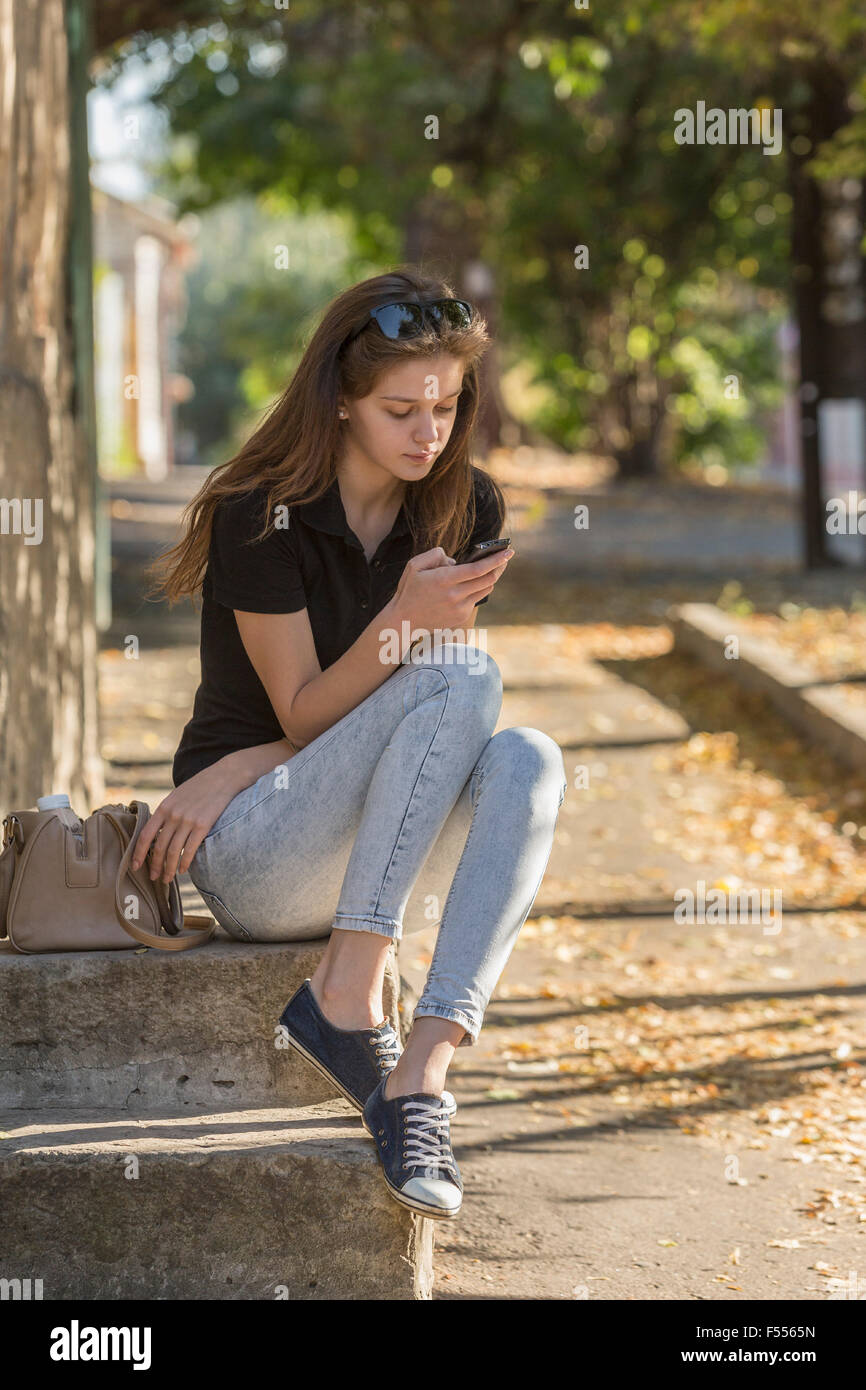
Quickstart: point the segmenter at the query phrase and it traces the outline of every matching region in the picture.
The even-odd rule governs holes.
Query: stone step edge
[[[288,1150],[337,1157],[349,1163],[377,1163],[373,1144],[363,1127],[359,1110],[340,1098],[306,1106],[196,1107],[179,1111],[177,1107],[166,1105],[131,1116],[112,1107],[86,1107],[0,1109],[0,1162],[16,1155],[64,1155],[115,1151],[122,1144],[125,1151],[158,1152],[176,1147],[179,1156],[214,1151],[214,1129],[224,1128],[228,1147],[284,1148]]]
[[[736,618],[713,604],[682,604],[672,610],[671,619],[677,646],[692,652],[708,665],[729,675],[744,688],[764,694],[809,743],[821,742],[838,760],[858,771],[866,770],[866,714],[849,707],[841,694],[832,687],[845,682],[819,682],[810,678],[794,660],[779,652],[768,643],[741,628]],[[737,637],[738,655],[736,659],[725,657],[724,646],[731,637]]]

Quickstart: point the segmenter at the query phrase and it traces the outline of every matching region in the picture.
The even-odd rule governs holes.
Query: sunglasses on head
[[[472,307],[467,301],[451,298],[429,301],[418,302],[402,301],[380,305],[370,311],[370,320],[347,338],[345,342],[350,342],[368,327],[371,321],[375,321],[384,335],[391,340],[399,340],[413,337],[423,332],[426,322],[438,330],[443,326],[460,330],[469,326],[473,312]]]

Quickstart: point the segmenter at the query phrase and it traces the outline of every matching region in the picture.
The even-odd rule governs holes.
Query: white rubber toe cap
[[[401,1189],[402,1195],[437,1209],[447,1211],[458,1209],[462,1202],[462,1194],[456,1186],[446,1180],[416,1176],[410,1179]]]

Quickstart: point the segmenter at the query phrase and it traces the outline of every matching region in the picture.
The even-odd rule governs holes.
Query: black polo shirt
[[[242,644],[233,610],[283,614],[307,608],[321,670],[335,662],[353,643],[394,594],[406,564],[414,552],[404,504],[390,532],[368,563],[361,543],[349,527],[336,477],[326,493],[316,500],[287,507],[259,544],[247,545],[264,525],[267,489],[261,486],[237,497],[222,500],[215,509],[208,561],[202,588],[200,659],[201,675],[191,718],[186,725],[174,758],[172,776],[175,787],[230,752],[283,738],[284,734],[266,692]],[[498,504],[482,470],[473,466],[477,518],[469,545],[499,536],[502,522]]]

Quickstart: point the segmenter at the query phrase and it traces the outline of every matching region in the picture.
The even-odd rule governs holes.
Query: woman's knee
[[[442,677],[442,688],[460,692],[472,706],[493,712],[495,723],[501,708],[503,689],[501,672],[496,662],[486,651],[461,642],[442,641],[431,643],[429,649],[422,648],[412,664],[420,671],[434,670]]]
[[[541,730],[527,726],[517,726],[501,730],[490,742],[498,746],[496,751],[507,757],[509,764],[509,779],[527,789],[536,790],[543,796],[549,796],[558,810],[564,799],[567,781],[562,750],[555,740]]]

